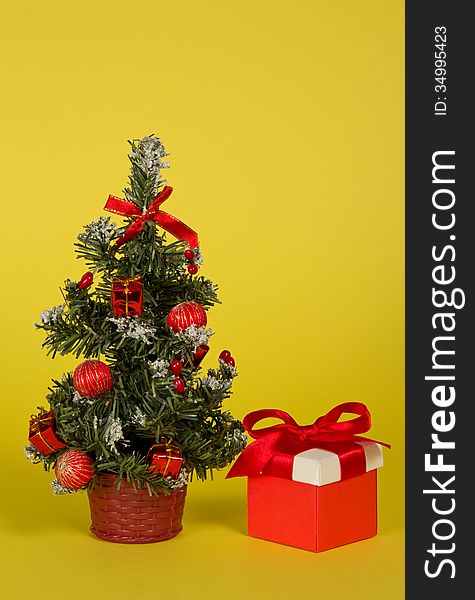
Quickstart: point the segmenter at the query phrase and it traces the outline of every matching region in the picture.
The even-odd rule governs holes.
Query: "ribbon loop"
[[[297,423],[291,416],[291,415],[284,411],[276,409],[260,409],[262,410],[257,410],[250,413],[243,419],[243,427],[253,439],[258,439],[269,434],[269,432],[276,432],[278,427],[293,425],[298,428],[299,427]],[[273,418],[283,420],[282,424],[267,427],[255,430],[254,425],[265,418]]]
[[[336,406],[327,413],[316,420],[315,425],[319,431],[336,432],[345,432],[355,434],[367,432],[371,427],[371,416],[365,404],[358,402],[347,402]],[[358,415],[356,418],[341,422],[339,420],[344,413],[350,413]]]
[[[159,194],[153,199],[148,208],[143,212],[132,202],[110,195],[105,205],[104,209],[110,212],[133,219],[123,235],[116,243],[114,247],[118,248],[130,240],[139,235],[143,228],[146,221],[153,221],[165,230],[181,240],[185,241],[193,248],[198,246],[198,234],[185,224],[173,216],[165,212],[160,210],[160,206],[171,194],[174,189],[170,186],[165,186]]]
[[[368,431],[371,426],[371,415],[365,404],[357,402],[349,402],[338,405],[309,425],[299,425],[287,412],[276,409],[264,409],[251,412],[243,419],[243,427],[255,441],[244,449],[229,472],[227,478],[239,476],[253,476],[261,474],[263,470],[278,453],[296,454],[300,451],[299,446],[304,446],[306,450],[312,447],[326,449],[337,452],[344,447],[347,457],[351,455],[353,446],[361,455],[362,447],[354,442],[367,441],[390,447],[387,443],[356,435]],[[275,418],[284,422],[259,429],[253,428],[259,421],[268,418]],[[357,415],[355,418],[344,421],[338,421],[344,413],[351,413]],[[350,469],[346,472],[354,472]]]

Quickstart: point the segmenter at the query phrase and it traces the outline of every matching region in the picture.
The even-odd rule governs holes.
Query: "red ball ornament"
[[[228,361],[231,357],[231,352],[227,350],[224,350],[220,353],[219,358],[221,360],[222,360],[227,363]]]
[[[203,307],[199,304],[195,302],[190,301],[188,302],[184,302],[172,308],[168,315],[167,324],[174,332],[184,331],[192,325],[196,327],[202,327],[207,325],[207,316]]]
[[[177,359],[175,359],[170,363],[170,368],[173,374],[177,376],[179,376],[182,371],[183,366],[182,365],[181,361]]]
[[[112,374],[108,365],[98,360],[87,360],[76,367],[73,376],[73,381],[75,389],[84,397],[97,397],[101,394],[109,392],[112,388],[113,384]]]
[[[66,451],[60,455],[56,463],[55,470],[56,480],[64,487],[71,489],[80,489],[89,483],[93,477],[95,472],[92,457],[84,451],[76,449]]]
[[[176,377],[174,380],[174,384],[176,392],[179,394],[183,394],[185,390],[185,385],[183,379],[179,377]]]
[[[233,367],[235,367],[235,360],[232,356],[226,361],[227,363],[227,364]]]
[[[193,250],[191,249],[186,249],[184,253],[185,258],[190,261],[195,257],[195,254]]]
[[[198,272],[198,268],[194,263],[190,263],[187,268],[188,272],[192,275],[196,274]]]
[[[85,289],[89,287],[93,282],[93,276],[92,272],[86,272],[82,277],[77,286],[78,289]]]

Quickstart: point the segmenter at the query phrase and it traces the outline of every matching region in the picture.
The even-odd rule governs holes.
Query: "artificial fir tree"
[[[196,233],[184,224],[161,210],[160,205],[172,192],[161,176],[161,170],[169,166],[165,159],[167,155],[160,139],[150,136],[131,143],[129,184],[124,191],[125,199],[110,197],[105,209],[125,216],[125,224],[119,227],[108,217],[101,217],[86,226],[75,244],[78,257],[85,260],[89,270],[78,283],[67,279],[62,290],[64,303],[43,312],[37,327],[46,333],[44,345],[52,356],[71,353],[82,360],[74,372],[53,381],[48,398],[49,410],[42,409],[30,422],[30,443],[25,452],[33,462],[42,462],[47,470],[55,466],[56,479],[52,489],[57,493],[66,493],[93,486],[102,474],[115,474],[117,486],[126,481],[151,495],[170,494],[184,486],[193,475],[203,480],[211,470],[226,466],[246,445],[241,423],[222,408],[237,373],[233,358],[228,351],[222,351],[215,367],[200,377],[200,363],[207,351],[212,330],[207,327],[206,311],[217,302],[216,287],[210,280],[196,274],[201,263],[201,254]],[[180,239],[167,239],[168,231]]]

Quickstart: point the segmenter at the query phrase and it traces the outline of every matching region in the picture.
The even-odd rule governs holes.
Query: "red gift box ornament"
[[[55,418],[52,411],[41,412],[39,415],[32,415],[30,420],[29,429],[29,442],[40,452],[45,456],[47,456],[68,446],[63,441],[59,439],[54,430],[55,422]]]
[[[114,317],[133,316],[142,316],[143,294],[143,287],[141,275],[136,275],[132,277],[114,277],[112,284],[112,304]]]
[[[255,441],[245,448],[226,477],[248,476],[248,530],[250,535],[318,552],[375,535],[377,528],[377,501],[376,486],[377,468],[383,466],[381,445],[390,448],[388,444],[358,435],[370,430],[371,417],[366,405],[356,402],[349,402],[337,406],[310,425],[301,426],[287,413],[281,410],[267,409],[252,412],[243,419],[243,427]],[[254,425],[264,418],[278,418],[284,423],[255,430]],[[345,413],[354,413],[358,417],[342,422],[338,419]]]
[[[147,454],[147,461],[150,465],[149,472],[155,474],[161,475],[163,477],[170,477],[173,479],[177,479],[184,461],[180,448],[168,442],[166,443],[156,443],[151,446]]]

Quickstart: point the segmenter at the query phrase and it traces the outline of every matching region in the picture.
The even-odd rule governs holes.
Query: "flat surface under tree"
[[[166,598],[181,600],[234,599],[337,598],[398,600],[404,597],[404,584],[400,569],[400,557],[403,550],[403,529],[391,529],[386,519],[381,519],[380,534],[374,538],[318,554],[248,537],[246,533],[246,483],[244,479],[223,481],[220,475],[215,482],[192,483],[187,497],[183,531],[174,540],[148,545],[121,545],[98,540],[89,533],[89,509],[86,494],[63,497],[52,497],[42,472],[35,483],[37,495],[34,501],[42,510],[31,511],[33,498],[18,497],[7,517],[1,544],[7,549],[2,558],[2,598],[46,600],[63,595],[71,600],[125,600]]]

